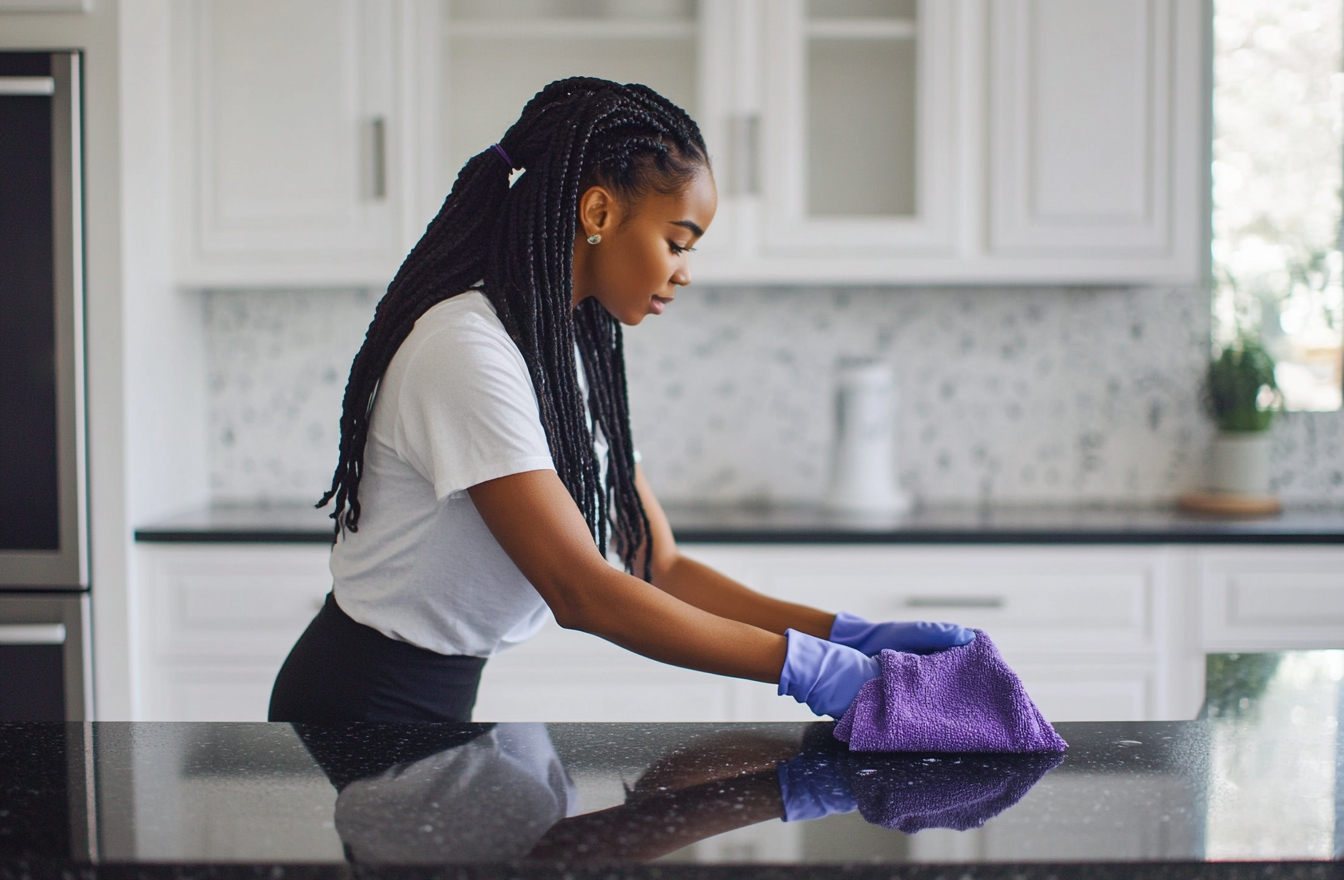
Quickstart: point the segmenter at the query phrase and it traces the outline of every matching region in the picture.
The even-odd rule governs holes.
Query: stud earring
[[[591,245],[596,245],[600,243],[601,239],[601,235],[596,233],[595,234],[588,236],[586,240]]]

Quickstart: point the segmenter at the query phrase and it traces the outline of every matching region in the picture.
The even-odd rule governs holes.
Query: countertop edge
[[[932,880],[947,877],[949,867],[955,867],[956,876],[970,880],[1048,880],[1210,880],[1214,878],[1276,880],[1321,880],[1344,877],[1344,864],[1328,861],[1254,862],[1139,861],[1125,862],[993,863],[910,863],[901,865],[840,862],[790,865],[753,863],[723,864],[650,863],[646,864],[502,863],[429,865],[418,866],[308,863],[81,862],[72,860],[0,858],[0,880],[70,880],[72,874],[82,880],[186,880],[191,877],[212,880],[349,880],[353,877],[383,877],[411,880],[452,877],[456,880],[494,880],[498,878],[538,878],[576,880],[778,880],[785,878],[832,878],[841,873],[848,880],[890,880],[894,875],[911,880]]]
[[[1333,532],[1208,531],[1078,531],[1064,532],[987,530],[983,532],[930,530],[889,532],[853,532],[797,530],[674,529],[675,540],[685,544],[758,545],[769,544],[864,545],[1117,545],[1185,544],[1344,545],[1344,534]],[[147,528],[134,531],[136,543],[181,544],[331,544],[334,536],[328,531],[257,529],[171,529]]]

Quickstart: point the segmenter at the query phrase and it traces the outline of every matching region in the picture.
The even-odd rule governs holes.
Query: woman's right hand
[[[779,696],[788,695],[807,705],[815,714],[841,718],[865,684],[881,674],[877,661],[856,649],[790,629],[786,633],[788,645],[779,683]]]

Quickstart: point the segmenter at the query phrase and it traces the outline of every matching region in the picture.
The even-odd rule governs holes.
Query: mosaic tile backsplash
[[[626,332],[633,427],[646,469],[661,498],[681,500],[786,502],[819,500],[825,490],[833,435],[832,404],[837,361],[870,355],[892,363],[899,382],[897,466],[903,488],[927,502],[1029,501],[1142,503],[1166,500],[1202,484],[1211,426],[1198,409],[1198,390],[1209,334],[1208,293],[1195,289],[690,289],[664,315]],[[205,293],[209,366],[211,486],[219,501],[309,500],[321,495],[335,462],[340,404],[349,365],[373,312],[377,295],[363,291],[277,291]],[[1298,501],[1344,500],[1344,413],[1290,414],[1274,430],[1274,484],[1285,498]]]

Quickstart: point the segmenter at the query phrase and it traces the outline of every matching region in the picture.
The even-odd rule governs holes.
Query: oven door
[[[79,52],[0,52],[0,589],[78,591],[88,587],[84,430],[83,273]]]
[[[82,721],[92,718],[88,650],[88,593],[54,596],[52,594],[0,593],[0,697],[0,722],[27,721]]]

